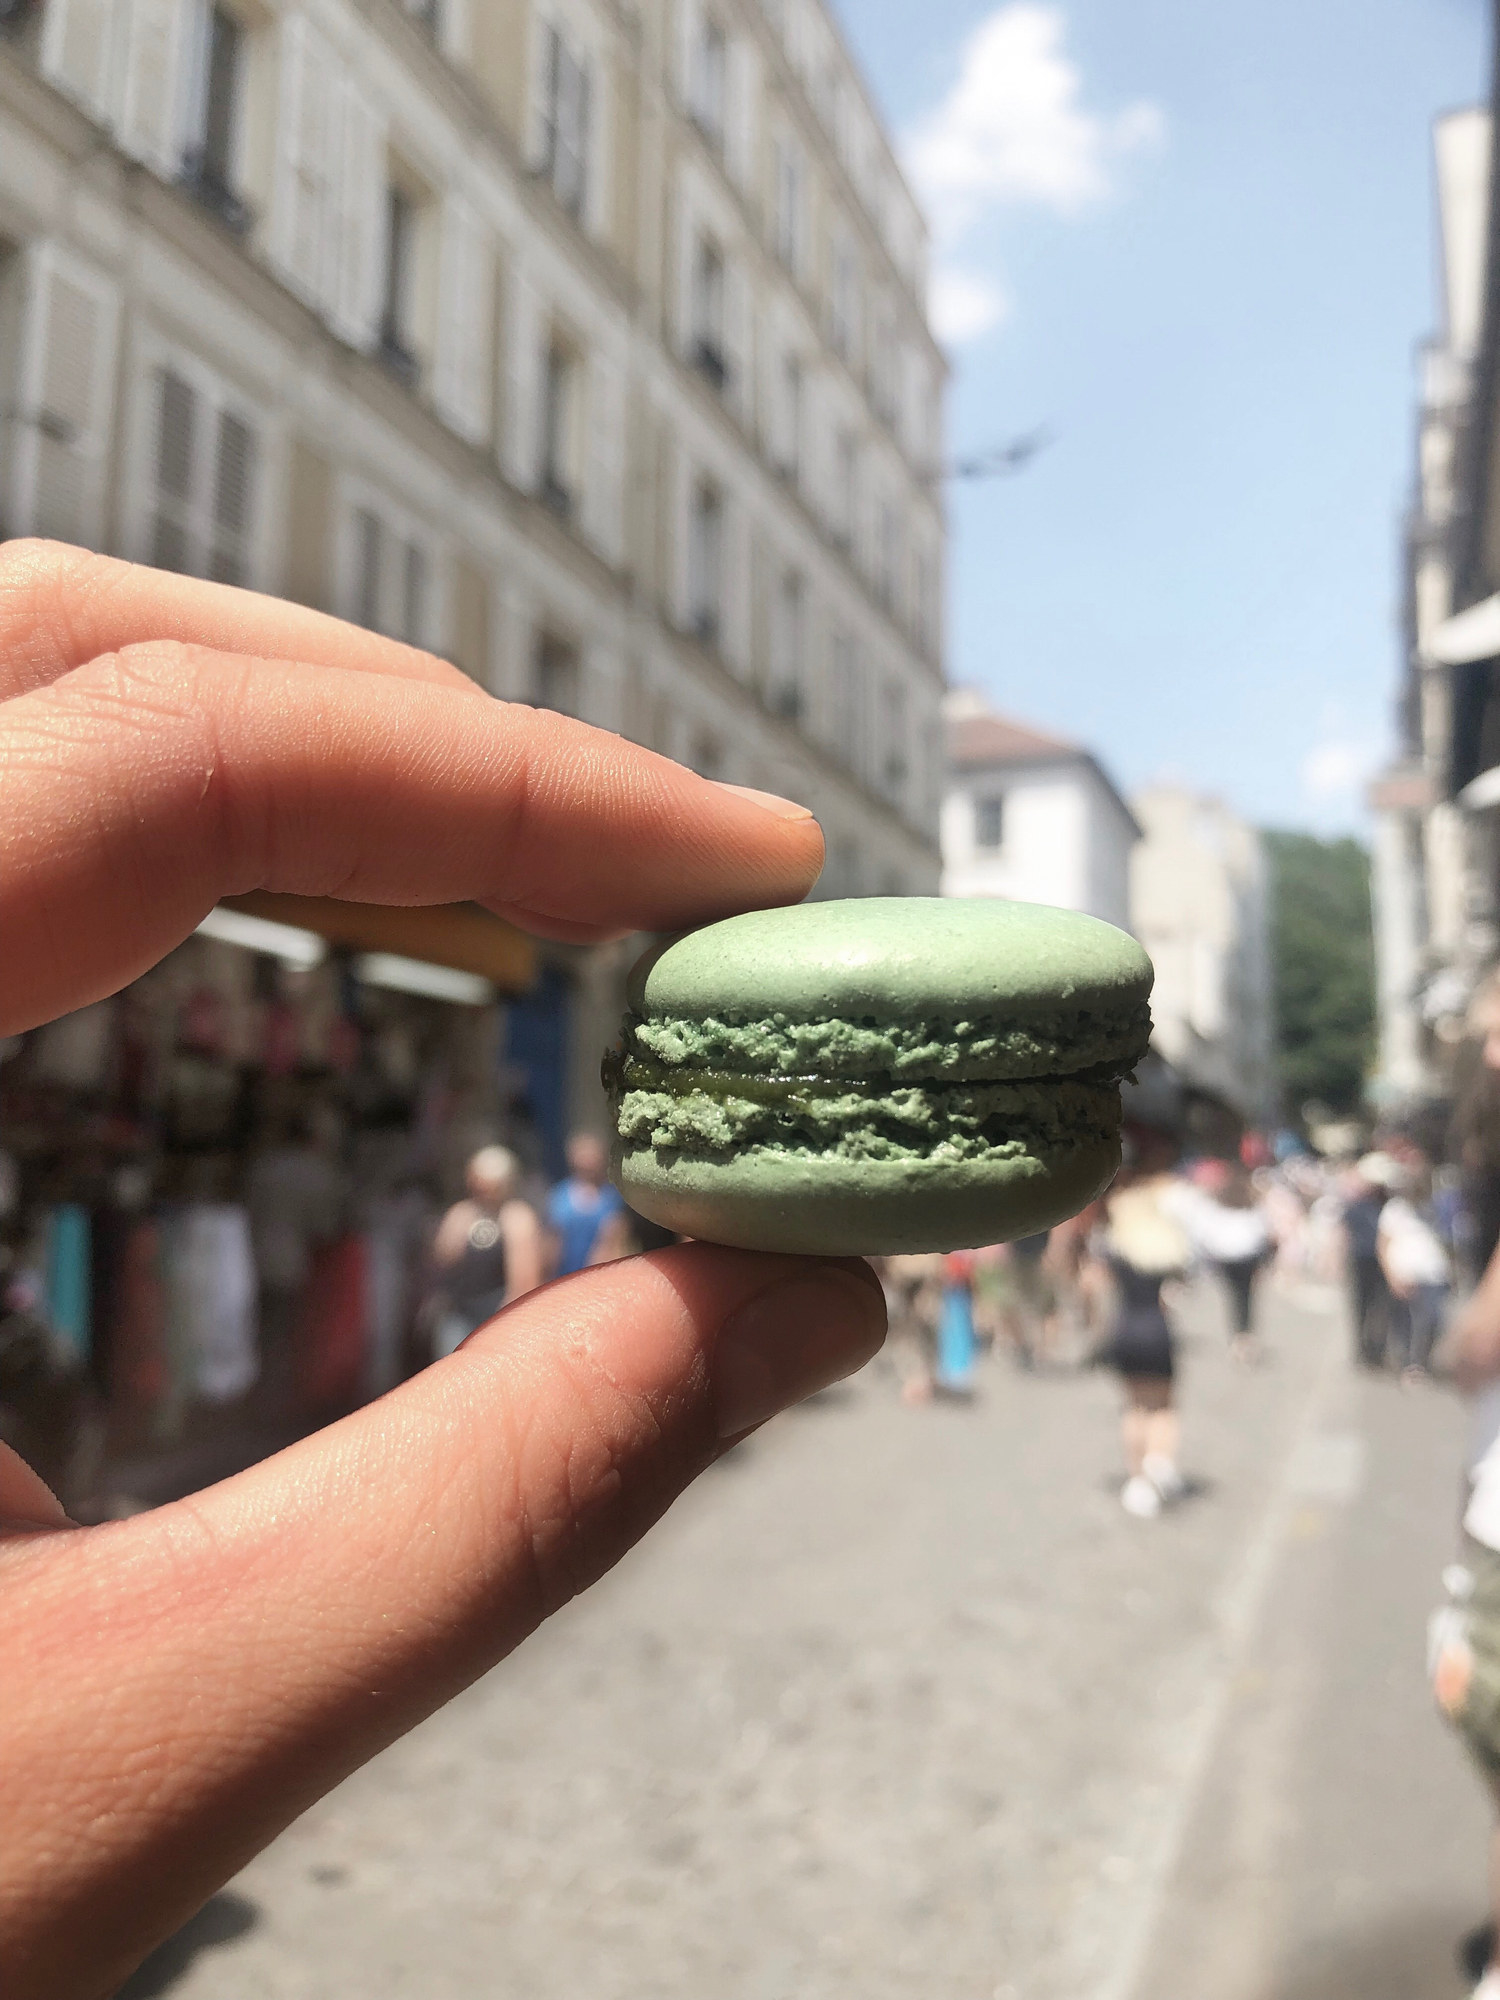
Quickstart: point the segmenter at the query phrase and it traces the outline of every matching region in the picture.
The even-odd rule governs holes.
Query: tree
[[[1369,856],[1352,837],[1326,841],[1304,833],[1268,832],[1265,839],[1270,875],[1271,944],[1278,1067],[1285,1109],[1294,1119],[1304,1104],[1315,1100],[1341,1114],[1359,1110],[1374,1046],[1375,1002]]]

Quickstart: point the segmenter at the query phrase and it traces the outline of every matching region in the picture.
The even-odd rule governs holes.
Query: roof
[[[962,688],[949,694],[946,726],[948,758],[951,769],[957,772],[1062,764],[1090,768],[1138,837],[1142,830],[1134,813],[1094,753],[1074,741],[1034,729],[984,709],[979,696]]]
[[[1081,746],[1069,740],[1043,733],[998,715],[961,715],[947,721],[948,757],[954,768],[1080,759],[1089,755]]]

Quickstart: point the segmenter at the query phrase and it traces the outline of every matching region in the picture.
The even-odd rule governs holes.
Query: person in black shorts
[[[1179,1426],[1175,1400],[1175,1343],[1160,1297],[1164,1282],[1186,1269],[1191,1251],[1184,1231],[1170,1211],[1169,1195],[1176,1183],[1167,1168],[1172,1148],[1164,1136],[1142,1148],[1146,1158],[1122,1175],[1108,1197],[1102,1251],[1115,1287],[1115,1313],[1101,1359],[1119,1375],[1126,1395],[1121,1430],[1128,1472],[1120,1503],[1135,1518],[1155,1518],[1163,1504],[1181,1496],[1184,1484],[1178,1468]]]

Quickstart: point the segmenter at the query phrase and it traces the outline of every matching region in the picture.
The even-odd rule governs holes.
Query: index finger
[[[422,650],[363,629],[308,607],[248,590],[148,568],[59,543],[21,539],[0,547],[0,701],[46,685],[98,656],[151,640],[171,640],[227,651],[422,680],[478,695],[482,690],[458,668]]]
[[[403,906],[475,900],[533,931],[570,938],[677,928],[749,908],[797,901],[809,890],[822,863],[822,836],[810,812],[783,800],[766,806],[621,739],[568,718],[417,681],[156,643],[98,659],[0,706],[0,1033],[15,1032],[118,990],[186,938],[222,896],[259,889]]]

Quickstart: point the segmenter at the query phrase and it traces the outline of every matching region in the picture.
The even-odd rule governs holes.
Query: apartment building
[[[943,526],[938,485],[944,364],[925,320],[926,230],[846,49],[815,0],[8,0],[0,6],[0,532],[46,535],[293,598],[444,653],[498,696],[575,713],[715,776],[793,795],[816,811],[829,840],[822,894],[926,892],[939,883]],[[613,985],[578,962],[565,985],[605,1017]],[[593,1027],[579,1032],[575,1111],[588,1091]]]
[[[941,817],[944,894],[983,895],[1046,903],[1091,914],[1124,929],[1130,929],[1130,857],[1142,830],[1102,764],[1082,745],[1045,733],[994,712],[975,690],[958,687],[944,699],[950,779]]]
[[[21,0],[0,13],[0,504],[5,532],[47,534],[306,601],[445,653],[499,695],[572,711],[713,774],[791,792],[814,808],[829,833],[829,893],[936,887],[943,528],[936,483],[944,364],[924,321],[924,225],[828,14],[807,0],[171,0]]]

